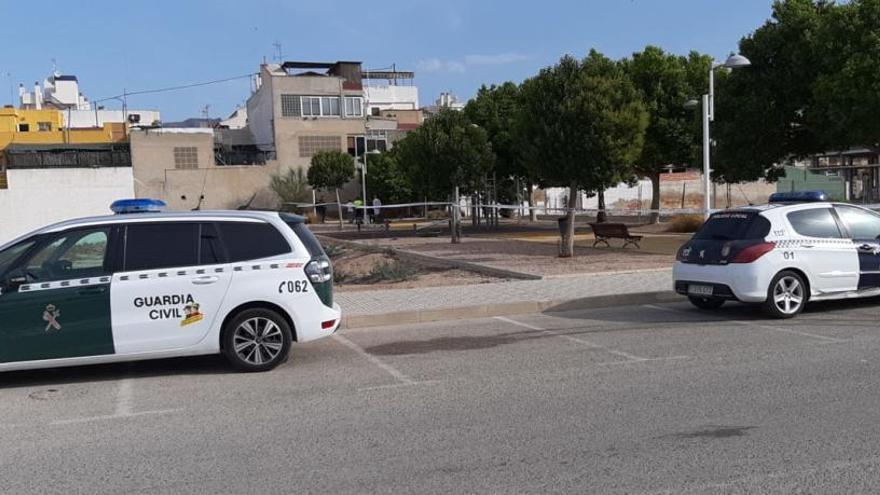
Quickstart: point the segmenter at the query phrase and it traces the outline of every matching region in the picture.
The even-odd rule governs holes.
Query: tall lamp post
[[[710,123],[714,121],[714,71],[719,68],[736,69],[750,66],[751,62],[744,56],[732,53],[724,63],[720,64],[711,63],[709,74],[709,93],[702,96],[702,102],[692,99],[685,103],[685,108],[695,109],[698,105],[702,105],[703,115],[703,154],[704,218],[708,218],[711,210],[711,150]]]

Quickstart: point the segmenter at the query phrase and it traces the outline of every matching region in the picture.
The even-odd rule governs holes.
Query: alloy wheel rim
[[[276,359],[283,349],[283,336],[279,327],[270,319],[259,317],[255,317],[244,321],[236,329],[233,336],[233,346],[238,357],[245,362],[252,365],[262,365]]]
[[[777,309],[784,314],[792,314],[797,312],[803,303],[804,295],[803,284],[796,278],[792,276],[785,276],[780,279],[774,287],[773,296],[773,301]]]

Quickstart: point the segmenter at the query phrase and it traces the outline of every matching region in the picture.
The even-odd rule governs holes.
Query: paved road
[[[875,492],[880,483],[880,332],[877,302],[826,304],[796,320],[781,322],[756,319],[754,309],[735,305],[708,316],[681,304],[616,308],[554,316],[534,315],[360,330],[298,347],[290,363],[269,374],[230,374],[217,358],[204,358],[0,375],[0,491],[11,493],[445,493],[662,493]]]

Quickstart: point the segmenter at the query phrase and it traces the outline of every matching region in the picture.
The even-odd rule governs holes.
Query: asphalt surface
[[[296,347],[292,360],[272,373],[236,375],[215,357],[0,374],[0,491],[7,493],[793,493],[872,493],[880,486],[880,332],[877,301],[818,304],[794,321],[765,321],[754,308],[732,304],[714,313],[699,312],[685,303],[614,308],[555,315],[535,315],[356,330]]]

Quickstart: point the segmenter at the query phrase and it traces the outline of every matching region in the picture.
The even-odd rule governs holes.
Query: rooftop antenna
[[[275,57],[278,63],[282,63],[283,59],[282,52],[282,47],[281,42],[277,40],[272,44],[275,49]]]
[[[210,127],[209,116],[209,114],[210,104],[206,104],[202,109],[202,114],[204,119],[203,124],[203,126],[208,127]]]
[[[56,58],[52,58],[51,60],[53,68],[52,69],[53,74],[57,74],[57,63]]]

